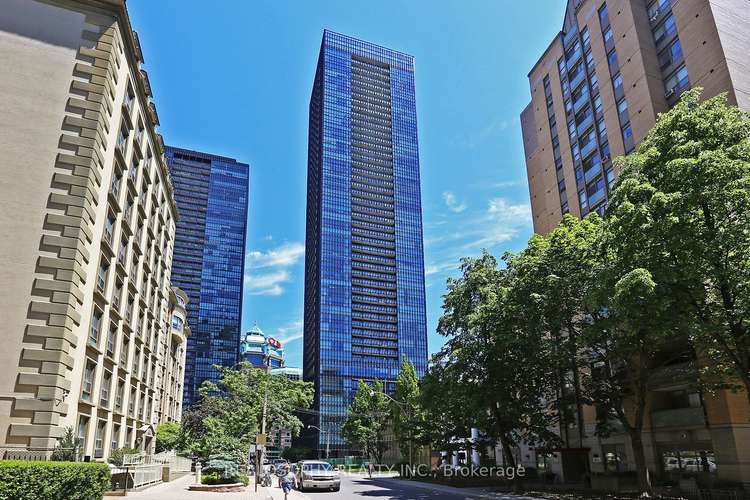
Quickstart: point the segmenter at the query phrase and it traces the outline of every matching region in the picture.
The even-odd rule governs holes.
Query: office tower
[[[321,413],[314,425],[322,430],[311,436],[311,446],[319,450],[326,445],[323,433],[330,432],[331,456],[348,452],[339,432],[358,381],[384,380],[390,392],[404,357],[414,363],[420,376],[425,372],[427,356],[423,251],[413,56],[326,30],[323,36],[309,109],[308,180],[304,331],[304,379],[315,383],[314,408]]]
[[[256,324],[251,330],[246,333],[244,338],[241,343],[240,348],[241,359],[249,363],[256,368],[270,370],[284,368],[284,350],[282,344],[277,340],[271,337],[267,337]]]
[[[532,99],[521,115],[521,119],[535,232],[548,234],[567,212],[580,217],[594,211],[603,213],[617,172],[611,158],[632,152],[653,126],[658,114],[674,106],[682,92],[692,87],[704,87],[704,98],[727,92],[730,102],[750,111],[750,10],[745,2],[730,0],[580,0],[568,2],[562,28],[528,75]],[[750,483],[750,450],[741,444],[750,442],[747,416],[750,412],[744,392],[717,391],[711,394],[697,389],[698,376],[691,353],[684,353],[687,339],[659,353],[662,358],[675,360],[649,381],[651,387],[646,428],[643,435],[647,464],[653,475],[665,480],[677,480],[683,474],[699,474],[705,478]],[[539,453],[526,446],[520,456],[565,480],[579,481],[582,472],[621,472],[634,469],[629,440],[620,429],[603,439],[592,433],[597,419],[596,407],[583,405],[583,433],[560,427],[567,446],[553,452]]]
[[[583,216],[592,211],[603,212],[617,173],[612,164],[612,158],[631,152],[653,126],[658,113],[668,110],[688,87],[704,87],[704,98],[728,91],[730,102],[750,111],[750,67],[746,50],[750,42],[750,12],[745,2],[734,0],[672,0],[632,1],[572,0],[568,2],[562,29],[528,74],[532,100],[521,114],[521,120],[535,232],[547,233],[557,225],[565,212]]]
[[[243,277],[249,180],[249,166],[234,159],[196,151],[166,146],[166,159],[174,184],[175,198],[180,216],[176,229],[174,249],[173,282],[190,297],[187,306],[188,322],[193,332],[187,343],[187,357],[185,371],[184,405],[188,407],[197,401],[199,389],[204,380],[218,381],[218,374],[213,365],[233,366],[238,362],[241,329]]]
[[[155,129],[159,123],[138,39],[131,27],[124,1],[10,0],[3,2],[0,18],[0,50],[5,68],[0,74],[0,146],[3,154],[0,188],[0,223],[5,237],[0,238],[0,338],[3,347],[0,353],[0,458],[47,457],[66,427],[73,427],[81,442],[83,459],[106,459],[111,449],[126,446],[152,451],[156,424],[180,418],[181,383],[171,383],[173,373],[181,374],[187,330],[179,301],[185,297],[170,282],[176,211],[170,178],[163,158],[162,141]]]

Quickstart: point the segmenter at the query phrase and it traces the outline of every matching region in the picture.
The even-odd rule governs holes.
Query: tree
[[[255,443],[255,436],[259,432],[264,413],[264,398],[267,397],[265,415],[268,430],[274,425],[289,428],[297,436],[303,424],[295,414],[296,409],[310,408],[313,397],[312,383],[291,380],[285,377],[274,376],[263,370],[254,368],[244,361],[235,368],[215,367],[219,372],[219,383],[205,382],[200,390],[202,400],[183,416],[183,435],[189,449],[203,458],[218,454],[233,456],[243,460],[247,458],[250,444]]]
[[[157,426],[156,433],[156,441],[155,448],[157,453],[174,450],[178,448],[181,442],[182,432],[180,423],[176,422],[163,422]]]
[[[548,430],[551,423],[551,414],[545,402],[551,399],[549,389],[553,386],[550,371],[550,347],[547,338],[537,330],[530,330],[521,304],[516,301],[513,288],[518,282],[511,268],[499,269],[495,258],[486,252],[478,259],[463,258],[461,269],[462,277],[448,280],[448,291],[444,297],[443,308],[444,312],[438,323],[438,332],[449,339],[431,362],[427,393],[431,395],[442,386],[448,388],[448,396],[459,395],[456,399],[443,396],[437,405],[431,404],[432,411],[442,408],[452,415],[464,413],[459,425],[464,428],[477,427],[490,440],[501,443],[506,465],[516,466],[512,451],[521,440],[538,446],[557,442],[557,436]]]
[[[589,325],[584,334],[583,347],[592,368],[586,375],[585,386],[592,401],[596,402],[599,415],[599,434],[606,434],[613,421],[618,422],[630,437],[639,484],[642,491],[650,491],[642,437],[643,429],[647,419],[647,398],[659,369],[676,359],[682,359],[689,355],[689,342],[678,342],[688,329],[685,301],[679,292],[682,285],[680,272],[670,250],[657,235],[674,232],[674,220],[664,216],[665,198],[657,193],[653,187],[628,178],[621,181],[612,194],[610,204],[597,246],[598,258],[594,262],[596,278],[588,294],[589,312],[586,318]]]
[[[581,350],[581,336],[588,325],[587,295],[596,281],[596,256],[595,251],[600,234],[601,220],[595,213],[583,220],[564,214],[561,224],[549,234],[532,236],[525,249],[507,261],[516,278],[516,284],[513,288],[514,300],[520,304],[530,330],[542,332],[551,339],[551,356],[556,388],[555,409],[558,415],[561,437],[566,447],[583,446],[584,432],[583,405],[590,402],[583,390],[579,374],[588,363]],[[577,431],[577,436],[571,436],[573,426]]]
[[[58,442],[56,447],[51,456],[51,461],[77,461],[79,448],[81,443],[80,439],[76,437],[74,429],[72,426],[64,427],[64,432],[62,437],[58,438]]]
[[[701,88],[684,93],[678,104],[661,116],[637,151],[621,160],[622,175],[619,184],[631,191],[642,189],[650,195],[634,202],[658,207],[657,218],[666,230],[648,232],[652,244],[660,246],[673,263],[672,269],[677,273],[679,286],[674,289],[689,307],[694,327],[691,332],[706,366],[711,366],[743,384],[750,402],[750,238],[750,116],[734,106],[728,105],[725,94],[700,102]]]
[[[289,447],[284,449],[281,453],[281,457],[291,462],[298,462],[305,459],[313,458],[313,453],[312,449],[304,447]]]
[[[387,447],[385,435],[387,429],[390,401],[384,393],[383,383],[377,380],[370,385],[360,379],[353,401],[348,410],[347,417],[341,428],[341,434],[351,448],[360,450],[368,457],[381,464]]]
[[[396,379],[394,395],[394,399],[391,403],[391,419],[393,423],[394,434],[397,440],[401,454],[404,460],[408,460],[411,467],[412,463],[415,443],[421,440],[421,432],[424,412],[420,404],[420,388],[416,370],[414,364],[404,358],[399,374]]]

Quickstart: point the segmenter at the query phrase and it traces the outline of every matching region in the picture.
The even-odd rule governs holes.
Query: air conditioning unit
[[[667,98],[671,97],[674,93],[675,92],[675,88],[673,87],[666,91],[666,94],[665,94]]]

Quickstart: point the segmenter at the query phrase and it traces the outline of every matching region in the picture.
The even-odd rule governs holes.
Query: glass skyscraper
[[[167,146],[166,151],[167,162],[173,183],[178,212],[173,260],[172,283],[182,289],[188,295],[187,316],[191,334],[187,341],[187,354],[184,383],[184,407],[188,407],[197,401],[199,388],[204,380],[217,380],[217,373],[213,365],[233,366],[238,361],[241,332],[242,295],[249,180],[249,166],[230,158]]]
[[[427,346],[422,225],[413,56],[326,30],[323,36],[309,110],[309,132],[304,336],[304,379],[315,384],[315,425],[324,431],[311,435],[309,444],[319,451],[329,445],[331,456],[349,453],[339,431],[359,380],[382,380],[391,392],[403,358],[413,361],[420,377],[427,367]]]

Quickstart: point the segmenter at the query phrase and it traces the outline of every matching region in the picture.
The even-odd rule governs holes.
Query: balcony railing
[[[692,407],[688,408],[684,408],[655,411],[651,413],[652,428],[678,427],[687,427],[706,426],[706,421],[704,412],[702,407]]]

